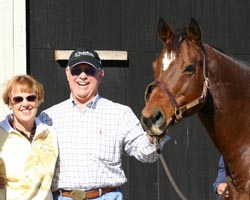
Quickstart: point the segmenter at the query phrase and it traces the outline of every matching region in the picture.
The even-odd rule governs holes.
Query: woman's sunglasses
[[[72,67],[74,68],[70,68],[71,75],[73,76],[77,76],[79,75],[83,72],[88,76],[94,76],[96,72],[96,71],[95,69],[91,67],[87,68],[78,68]]]
[[[23,102],[23,101],[25,97],[27,101],[30,102],[35,102],[37,98],[37,96],[35,95],[30,95],[26,97],[18,96],[13,97],[12,100],[14,103],[19,103]]]

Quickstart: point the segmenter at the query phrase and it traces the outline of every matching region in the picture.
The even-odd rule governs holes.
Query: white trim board
[[[8,79],[10,79],[13,75],[22,74],[26,74],[26,4],[26,0],[0,0],[0,61],[1,59],[0,66],[0,94],[2,98],[2,93],[5,85]],[[8,106],[4,105],[1,97],[0,104],[0,120],[2,120],[9,111]]]

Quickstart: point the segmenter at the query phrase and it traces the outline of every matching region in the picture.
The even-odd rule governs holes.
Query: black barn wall
[[[131,106],[138,117],[144,104],[144,91],[147,84],[153,80],[151,63],[162,47],[157,34],[157,19],[162,17],[174,27],[187,24],[190,17],[194,17],[201,25],[204,41],[221,49],[238,58],[249,61],[250,40],[249,15],[250,2],[246,1],[227,0],[217,1],[205,0],[201,1],[197,0],[159,0],[155,1],[143,0],[76,0],[72,1],[64,0],[27,0],[27,22],[28,72],[34,76],[43,83],[46,92],[45,101],[41,107],[41,110],[59,102],[69,97],[69,91],[64,71],[54,59],[54,50],[72,50],[78,47],[86,47],[98,50],[121,50],[128,51],[128,63],[107,62],[105,68],[105,76],[100,91],[103,96],[118,102]],[[168,164],[175,181],[189,200],[207,200],[216,199],[211,187],[217,173],[218,153],[197,117],[193,116],[183,120],[180,124],[169,130],[172,140],[165,145],[163,154]],[[179,199],[170,184],[164,172],[160,162],[152,164],[144,164],[124,155],[124,166],[128,179],[128,183],[122,187],[125,198],[131,200],[139,199],[148,200],[175,200]]]

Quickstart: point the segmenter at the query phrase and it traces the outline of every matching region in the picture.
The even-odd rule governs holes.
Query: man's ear
[[[99,72],[98,77],[99,82],[101,82],[105,74],[103,69]]]
[[[69,76],[70,70],[67,66],[65,69],[65,73],[67,78],[67,80],[69,80]]]

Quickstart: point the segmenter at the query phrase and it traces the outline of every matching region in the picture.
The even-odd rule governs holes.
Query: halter
[[[183,118],[183,114],[188,111],[189,111],[194,108],[200,106],[201,108],[204,104],[205,103],[208,92],[209,86],[208,80],[207,63],[207,58],[206,51],[203,45],[202,44],[203,58],[203,74],[204,78],[203,89],[201,95],[197,98],[190,102],[180,107],[175,98],[175,97],[165,85],[161,81],[157,80],[149,84],[146,89],[145,94],[145,100],[147,103],[150,94],[154,88],[154,87],[158,86],[160,88],[167,94],[174,109],[174,113],[168,121],[167,124],[170,124],[173,120],[176,124],[177,123]]]

